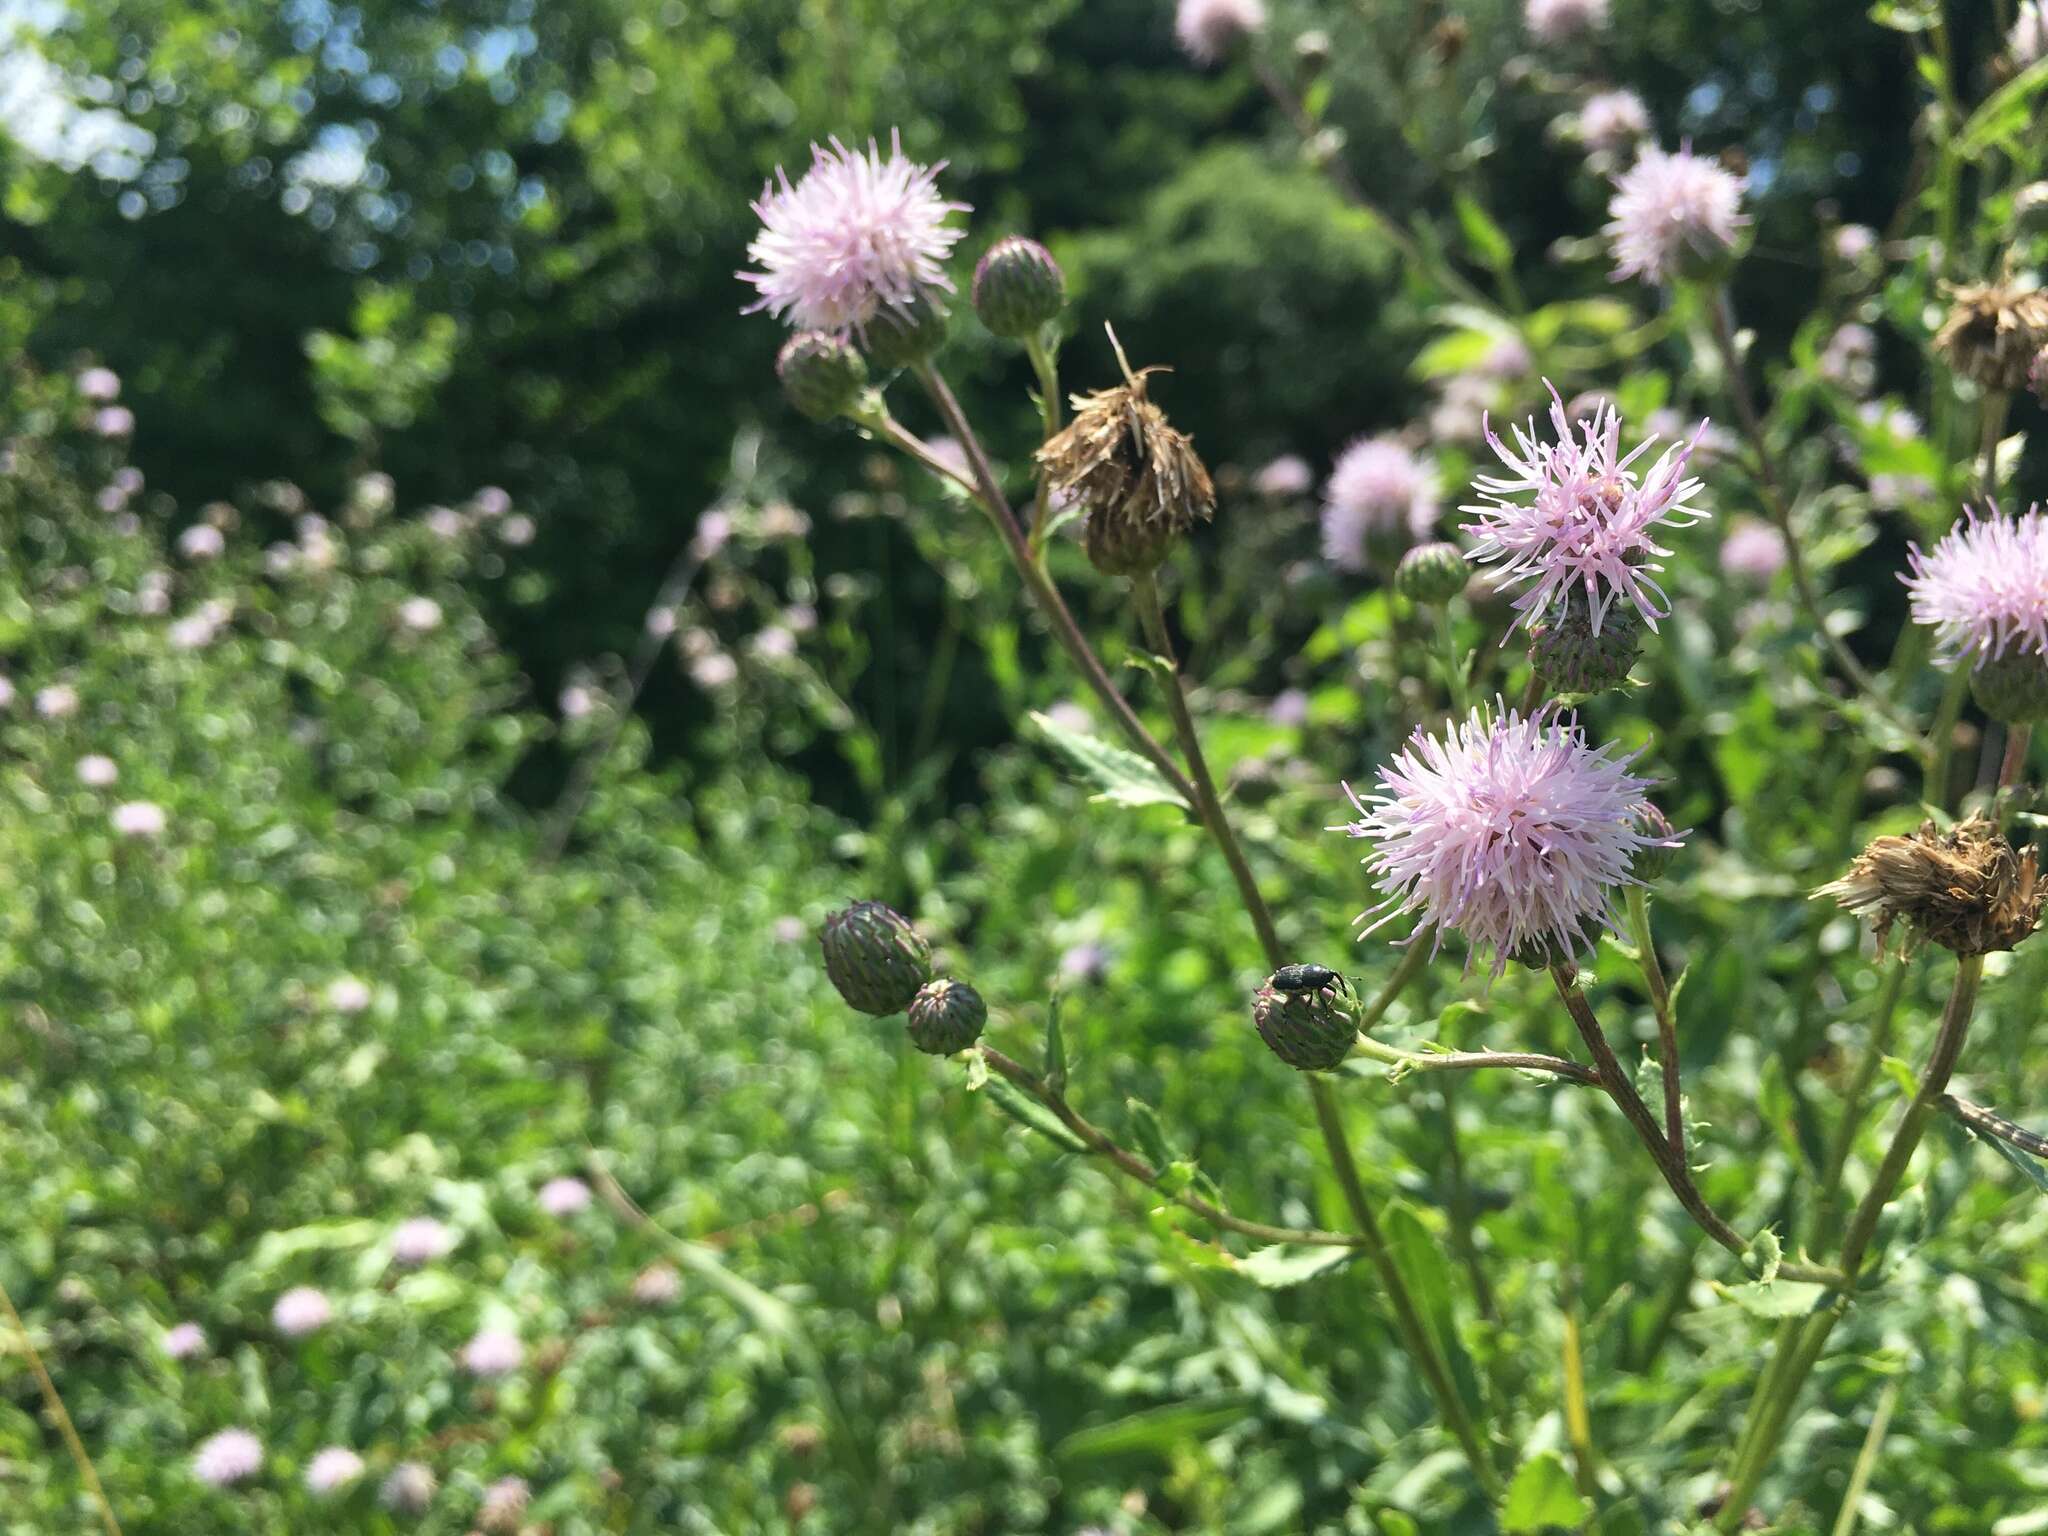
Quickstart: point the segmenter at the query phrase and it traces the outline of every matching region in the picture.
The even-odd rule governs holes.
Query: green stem
[[[1469,689],[1465,659],[1458,647],[1449,605],[1441,604],[1436,610],[1439,639],[1443,649],[1447,686],[1456,719],[1462,720],[1470,712]]]
[[[1648,913],[1647,896],[1643,886],[1630,886],[1625,899],[1633,943],[1637,949],[1639,967],[1651,996],[1658,1031],[1667,1139],[1673,1152],[1682,1160],[1686,1157],[1686,1148],[1677,1034],[1670,990],[1657,956]]]
[[[1842,1110],[1829,1149],[1809,1228],[1809,1242],[1814,1245],[1827,1240],[1834,1227],[1845,1168],[1863,1121],[1867,1097],[1875,1084],[1884,1058],[1890,1051],[1893,1023],[1910,962],[1904,954],[1894,956],[1884,979],[1876,1011],[1845,1095]]]
[[[1038,382],[1041,419],[1041,441],[1049,441],[1060,431],[1062,414],[1056,358],[1037,335],[1026,339],[1026,351]],[[1033,523],[1029,534],[1029,547],[1034,558],[1042,563],[1048,530],[1050,499],[1048,474],[1041,468],[1038,476]]]
[[[1853,1468],[1831,1536],[1853,1536],[1859,1518],[1858,1507],[1866,1489],[1879,1454],[1899,1395],[1899,1383],[1895,1380],[1887,1383],[1881,1393],[1868,1431]]]
[[[0,1285],[0,1306],[20,1338],[33,1376],[43,1397],[47,1411],[57,1427],[83,1483],[94,1503],[109,1536],[121,1536],[121,1529],[93,1464],[26,1325],[4,1285]]]

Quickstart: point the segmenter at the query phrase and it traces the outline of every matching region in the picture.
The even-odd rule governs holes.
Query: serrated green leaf
[[[1591,1513],[1589,1504],[1578,1491],[1568,1468],[1557,1453],[1545,1450],[1520,1466],[1509,1488],[1501,1515],[1501,1530],[1509,1536],[1538,1536],[1553,1529],[1576,1530]]]
[[[1736,1286],[1716,1286],[1721,1294],[1751,1315],[1768,1320],[1802,1317],[1814,1311],[1830,1292],[1820,1284],[1773,1279]]]
[[[1062,994],[1055,988],[1048,999],[1044,1053],[1044,1077],[1048,1088],[1056,1097],[1064,1094],[1068,1073],[1067,1058],[1060,1018],[1062,1001]]]
[[[1996,145],[2009,141],[2028,128],[2033,98],[2048,86],[2048,58],[2032,64],[1984,100],[1965,123],[1951,152],[1966,160],[1977,158]]]
[[[1347,1247],[1282,1243],[1262,1248],[1236,1263],[1236,1270],[1264,1288],[1279,1289],[1293,1286],[1344,1263],[1353,1256],[1354,1250]]]
[[[1768,1285],[1776,1280],[1782,1260],[1782,1245],[1774,1229],[1766,1228],[1757,1234],[1741,1257],[1745,1269],[1757,1276],[1759,1283]]]
[[[1184,800],[1150,762],[1134,753],[1112,745],[1088,732],[1069,729],[1039,711],[1029,717],[1038,730],[1084,781],[1095,788],[1091,800],[1133,807],[1163,804],[1189,809]]]
[[[1512,264],[1513,249],[1511,241],[1485,209],[1471,197],[1461,192],[1454,196],[1454,210],[1469,251],[1479,263],[1496,272]]]
[[[1163,1169],[1177,1160],[1178,1156],[1166,1136],[1157,1114],[1150,1105],[1136,1098],[1127,1098],[1126,1103],[1132,1140],[1140,1154],[1156,1168]]]

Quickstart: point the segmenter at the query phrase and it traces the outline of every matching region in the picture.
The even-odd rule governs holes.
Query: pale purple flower
[[[443,621],[443,611],[440,605],[430,597],[416,595],[408,598],[399,605],[397,612],[398,623],[404,629],[414,633],[426,633],[438,628]]]
[[[460,538],[466,531],[468,526],[462,514],[446,506],[435,506],[427,509],[421,516],[421,521],[428,531],[437,537],[451,542]]]
[[[1308,494],[1313,485],[1313,471],[1308,462],[1297,454],[1282,454],[1264,465],[1253,477],[1253,489],[1264,498],[1280,500]]]
[[[119,485],[109,484],[102,487],[95,495],[95,505],[100,512],[110,514],[119,512],[127,505],[128,495]]]
[[[38,690],[34,697],[34,708],[38,716],[47,719],[61,719],[68,718],[76,713],[80,702],[78,692],[68,684],[56,684]]]
[[[441,1222],[431,1217],[415,1217],[403,1221],[394,1229],[392,1237],[392,1258],[398,1263],[405,1265],[420,1265],[445,1256],[453,1249],[457,1241],[456,1234]]]
[[[499,526],[498,534],[501,541],[509,547],[520,548],[530,545],[537,535],[537,526],[532,518],[521,514],[506,517]]]
[[[1721,255],[1732,247],[1739,229],[1750,221],[1741,211],[1743,181],[1713,161],[1683,148],[1673,154],[1648,144],[1634,165],[1618,177],[1609,210],[1612,221],[1605,226],[1617,263],[1613,276],[1619,279],[1636,276],[1664,284],[1699,261]]]
[[[112,370],[103,366],[93,366],[83,370],[77,375],[75,383],[79,393],[84,399],[98,403],[112,402],[119,397],[121,385],[118,375]]]
[[[1512,450],[1489,430],[1487,438],[1511,474],[1477,477],[1473,488],[1486,502],[1461,508],[1474,518],[1460,528],[1475,541],[1467,556],[1476,563],[1498,562],[1504,582],[1529,588],[1513,603],[1522,624],[1532,623],[1575,588],[1582,589],[1595,633],[1615,599],[1626,599],[1652,628],[1666,612],[1664,593],[1652,577],[1669,551],[1653,540],[1657,526],[1685,527],[1710,515],[1689,504],[1703,484],[1684,475],[1693,444],[1671,444],[1640,477],[1630,466],[1659,440],[1650,436],[1624,456],[1619,450],[1620,417],[1610,404],[1574,427],[1553,388],[1551,418],[1555,441],[1538,440],[1534,421],[1512,428],[1515,444]]]
[[[162,1339],[162,1348],[169,1359],[182,1361],[198,1355],[207,1348],[207,1338],[201,1326],[195,1322],[186,1321],[178,1324],[167,1330]]]
[[[1445,382],[1442,393],[1431,409],[1428,419],[1429,436],[1435,441],[1449,443],[1476,442],[1483,439],[1488,415],[1500,393],[1496,381],[1477,370],[1454,375]]]
[[[1525,25],[1531,37],[1541,44],[1556,45],[1594,30],[1605,29],[1609,20],[1609,0],[1526,0],[1524,11]]]
[[[2006,518],[1991,507],[1983,516],[1971,510],[1929,553],[1910,545],[1910,573],[1903,578],[1911,596],[1910,610],[1914,621],[1933,628],[1945,663],[1969,662],[1974,667],[2012,652],[2048,657],[2048,522],[2038,505],[2017,518]]]
[[[118,835],[133,838],[152,838],[162,835],[167,825],[167,815],[161,806],[149,801],[130,801],[115,806],[109,816],[110,824]]]
[[[1099,981],[1106,972],[1111,957],[1107,947],[1091,941],[1071,946],[1062,953],[1058,963],[1058,973],[1061,981],[1072,984],[1087,984]]]
[[[692,659],[688,669],[692,680],[703,690],[715,692],[731,685],[738,678],[738,666],[733,657],[722,651],[713,651]]]
[[[1859,265],[1877,251],[1879,238],[1870,227],[1859,224],[1846,224],[1835,230],[1832,237],[1832,249],[1837,259],[1850,266]]]
[[[582,684],[570,684],[563,688],[558,697],[558,708],[564,718],[570,720],[581,720],[593,714],[598,706],[598,694],[593,688]]]
[[[119,776],[118,768],[111,758],[98,754],[90,754],[79,759],[75,767],[75,774],[80,784],[93,788],[104,788],[116,782]]]
[[[111,439],[128,437],[133,433],[135,425],[134,413],[125,406],[112,405],[103,407],[93,414],[93,430],[101,437]]]
[[[1577,129],[1582,142],[1593,152],[1609,155],[1620,155],[1650,135],[1651,125],[1647,107],[1636,93],[1625,88],[1596,92],[1583,103],[1577,117]]]
[[[1526,344],[1517,334],[1498,334],[1491,338],[1477,365],[1478,375],[1495,380],[1511,380],[1521,378],[1533,368],[1534,360]]]
[[[431,1469],[421,1462],[409,1461],[396,1464],[381,1484],[379,1500],[387,1509],[410,1515],[420,1515],[429,1508],[437,1488],[437,1481]]]
[[[735,529],[734,521],[729,512],[715,508],[700,514],[690,544],[691,555],[700,562],[712,559],[729,541]]]
[[[166,642],[173,650],[186,651],[201,649],[212,642],[222,621],[208,605],[173,622],[166,631]]]
[[[680,1274],[671,1264],[656,1262],[641,1270],[635,1277],[631,1286],[631,1296],[634,1302],[643,1306],[654,1307],[673,1303],[682,1293],[682,1282]]]
[[[899,135],[893,133],[886,160],[872,139],[864,155],[831,139],[829,150],[813,144],[811,169],[793,186],[781,168],[752,207],[764,226],[747,251],[762,270],[737,273],[760,292],[748,312],[765,309],[795,328],[843,332],[864,327],[884,306],[903,310],[925,289],[953,290],[942,264],[963,232],[946,221],[968,206],[941,198],[935,182],[943,164],[926,167],[903,157]]]
[[[1852,321],[1842,325],[1834,331],[1819,356],[1817,365],[1822,377],[1855,394],[1866,393],[1875,382],[1875,361],[1878,343],[1877,335],[1867,325]]]
[[[1346,571],[1361,571],[1367,567],[1369,546],[1385,541],[1404,543],[1429,535],[1438,514],[1435,465],[1417,456],[1393,436],[1357,439],[1340,455],[1325,486],[1321,521],[1323,554],[1329,562]]]
[[[484,1378],[500,1377],[517,1370],[524,1360],[523,1345],[516,1335],[506,1330],[486,1328],[474,1335],[461,1350],[463,1368],[473,1375]]]
[[[487,1532],[509,1532],[516,1528],[530,1501],[530,1488],[525,1479],[515,1476],[509,1476],[495,1481],[486,1488],[476,1516],[478,1528]]]
[[[1086,707],[1071,699],[1063,699],[1055,702],[1044,712],[1049,720],[1059,728],[1071,733],[1091,734],[1094,729],[1094,717]]]
[[[353,507],[365,513],[380,514],[390,511],[395,503],[395,482],[388,473],[373,471],[357,477],[351,488],[350,500]]]
[[[247,1430],[238,1427],[221,1430],[199,1444],[192,1461],[194,1474],[202,1481],[216,1487],[228,1487],[245,1479],[261,1469],[264,1449],[257,1437]]]
[[[808,927],[800,917],[786,914],[776,919],[772,930],[776,941],[785,944],[796,944],[805,942],[808,937]]]
[[[342,975],[331,980],[323,990],[323,1000],[327,1008],[338,1013],[351,1015],[361,1013],[369,1007],[373,999],[372,989],[366,981],[351,975]]]
[[[646,633],[654,639],[665,639],[676,632],[678,624],[678,615],[675,607],[658,605],[650,609],[644,622]]]
[[[1744,518],[1731,522],[1721,545],[1719,560],[1722,571],[1731,576],[1766,581],[1777,573],[1787,562],[1788,550],[1782,533],[1773,525],[1758,519]]]
[[[1197,63],[1207,65],[1219,62],[1242,38],[1262,32],[1268,17],[1262,0],[1178,0],[1175,19],[1175,35],[1180,46]]]
[[[818,622],[818,614],[814,605],[800,602],[791,604],[783,610],[782,619],[783,625],[798,635],[814,632]]]
[[[272,1311],[273,1325],[287,1337],[303,1337],[321,1329],[331,1321],[333,1314],[331,1303],[323,1293],[312,1287],[303,1286],[289,1289],[277,1298]]]
[[[357,1480],[364,1471],[364,1460],[352,1450],[339,1446],[329,1446],[317,1452],[307,1469],[305,1480],[308,1489],[319,1496],[337,1492]]]
[[[2014,62],[2022,67],[2030,66],[2048,55],[2048,11],[2040,0],[2022,0],[2008,38],[2008,47]]]
[[[502,516],[509,512],[512,506],[512,498],[506,490],[496,485],[486,485],[476,490],[471,499],[471,507],[480,519],[488,521]]]
[[[1297,688],[1289,688],[1281,691],[1268,702],[1266,716],[1269,721],[1282,726],[1299,727],[1308,721],[1310,710],[1310,698],[1304,690]]]
[[[1616,890],[1633,883],[1630,864],[1638,848],[1667,845],[1638,821],[1650,781],[1628,772],[1636,754],[1614,755],[1610,746],[1590,747],[1573,718],[1546,709],[1529,719],[1496,705],[1493,719],[1477,709],[1442,740],[1419,730],[1379,773],[1380,792],[1364,800],[1345,786],[1361,819],[1335,829],[1377,843],[1364,861],[1385,901],[1365,933],[1408,912],[1435,927],[1437,945],[1446,930],[1457,929],[1477,952],[1491,951],[1496,976],[1512,955],[1540,946],[1556,957],[1588,951],[1600,927],[1613,927]]]
[[[578,1178],[564,1176],[548,1180],[538,1191],[537,1202],[542,1210],[550,1216],[565,1217],[581,1212],[591,1204],[592,1194],[587,1184]]]
[[[215,559],[224,552],[225,540],[222,530],[208,523],[196,523],[184,529],[177,538],[177,549],[187,560],[202,561]]]

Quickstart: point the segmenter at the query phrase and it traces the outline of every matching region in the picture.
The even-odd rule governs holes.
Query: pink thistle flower
[[[1651,127],[1648,109],[1637,94],[1624,88],[1595,93],[1584,102],[1577,116],[1577,127],[1580,138],[1588,149],[1600,154],[1619,155],[1649,136]]]
[[[1516,444],[1511,451],[1488,426],[1487,439],[1512,475],[1477,477],[1473,489],[1489,503],[1461,507],[1475,519],[1460,528],[1476,541],[1467,556],[1476,563],[1500,562],[1498,577],[1506,585],[1534,582],[1513,604],[1525,626],[1574,589],[1582,587],[1595,634],[1614,600],[1625,598],[1652,628],[1667,612],[1665,594],[1649,574],[1663,569],[1659,557],[1670,554],[1651,537],[1657,526],[1685,527],[1710,515],[1689,503],[1703,489],[1701,480],[1683,478],[1688,458],[1706,424],[1702,422],[1692,442],[1668,446],[1641,477],[1629,467],[1659,440],[1651,435],[1625,456],[1619,452],[1620,416],[1609,403],[1578,424],[1578,437],[1554,388],[1551,421],[1557,441],[1538,441],[1534,422],[1511,428]]]
[[[344,975],[333,978],[323,990],[322,996],[325,1006],[336,1013],[357,1014],[367,1010],[373,1001],[373,992],[368,983],[354,976]]]
[[[2015,518],[2002,517],[1993,506],[1984,517],[1970,511],[1928,554],[1910,545],[1910,573],[1903,578],[1909,591],[1911,618],[1934,629],[1944,662],[1969,661],[1973,668],[2002,657],[2015,648],[2022,654],[2048,655],[2048,521],[2038,506]]]
[[[423,1463],[409,1460],[395,1465],[380,1487],[379,1500],[388,1509],[410,1515],[423,1514],[430,1506],[438,1485],[432,1470]]]
[[[2014,62],[2023,68],[2029,66],[2048,55],[2048,9],[2044,9],[2042,0],[2022,0],[2008,38],[2008,47]]]
[[[328,1298],[316,1288],[302,1286],[289,1289],[278,1298],[273,1307],[272,1320],[275,1327],[288,1337],[304,1337],[324,1327],[332,1320],[333,1310]]]
[[[676,1300],[682,1293],[682,1277],[672,1265],[657,1262],[641,1270],[635,1277],[631,1286],[631,1295],[634,1302],[642,1306],[653,1307],[665,1305]]]
[[[1263,0],[1178,0],[1175,19],[1175,36],[1180,46],[1196,63],[1207,66],[1222,60],[1240,40],[1263,31],[1268,18]]]
[[[1685,146],[1673,154],[1653,145],[1644,147],[1635,165],[1618,177],[1610,207],[1611,222],[1604,227],[1616,258],[1615,279],[1637,276],[1661,284],[1731,250],[1739,229],[1751,221],[1740,211],[1744,182],[1711,160],[1694,154]]]
[[[591,1204],[592,1196],[589,1186],[579,1179],[567,1176],[550,1179],[539,1189],[536,1202],[547,1215],[558,1217],[565,1217],[581,1212]]]
[[[506,1375],[518,1369],[524,1360],[523,1346],[517,1335],[502,1329],[483,1329],[471,1338],[461,1352],[462,1366],[471,1374],[485,1379]]]
[[[1831,243],[1835,258],[1847,265],[1858,266],[1878,250],[1878,237],[1873,229],[1861,224],[1846,224],[1833,231]]]
[[[1638,849],[1676,844],[1651,834],[1639,820],[1650,781],[1628,772],[1636,756],[1588,746],[1574,719],[1546,710],[1527,718],[1496,705],[1493,720],[1476,710],[1442,740],[1417,730],[1407,746],[1379,771],[1380,793],[1364,799],[1345,787],[1361,819],[1334,829],[1378,843],[1364,861],[1386,899],[1367,933],[1402,913],[1415,913],[1442,933],[1456,928],[1477,951],[1491,951],[1495,976],[1513,956],[1540,948],[1557,957],[1588,950],[1600,927],[1614,927],[1616,889],[1635,883],[1630,866]]]
[[[75,385],[83,399],[99,403],[108,403],[118,398],[121,386],[119,377],[114,371],[103,366],[93,366],[83,370],[76,376]]]
[[[1322,514],[1322,544],[1325,558],[1340,569],[1360,572],[1368,566],[1368,546],[1382,542],[1404,543],[1430,534],[1438,514],[1435,464],[1414,454],[1395,437],[1381,436],[1354,440],[1339,457],[1325,486]]]
[[[112,759],[100,754],[90,754],[79,759],[75,767],[75,774],[81,785],[93,788],[104,788],[116,782],[119,776],[119,769]]]
[[[1609,22],[1609,0],[1526,0],[1524,15],[1525,26],[1533,39],[1544,45],[1555,45],[1592,31],[1604,29]]]
[[[508,1476],[494,1482],[486,1488],[476,1517],[478,1527],[485,1532],[509,1532],[516,1528],[530,1501],[531,1491],[525,1479],[515,1476]]]
[[[456,1245],[456,1234],[444,1224],[431,1217],[415,1217],[402,1222],[394,1230],[392,1238],[392,1256],[395,1262],[408,1266],[424,1264],[448,1255]]]
[[[194,1474],[202,1481],[216,1487],[228,1487],[245,1479],[260,1470],[263,1458],[263,1445],[253,1433],[241,1428],[229,1428],[214,1434],[197,1447],[192,1463]]]
[[[1277,500],[1306,494],[1313,486],[1313,471],[1306,460],[1297,455],[1282,454],[1263,466],[1253,477],[1253,486],[1258,495]]]
[[[305,1480],[308,1489],[319,1496],[337,1492],[357,1480],[364,1472],[364,1462],[360,1455],[345,1447],[329,1446],[317,1452],[307,1469]]]
[[[207,1340],[204,1331],[197,1323],[188,1321],[175,1325],[166,1332],[162,1340],[162,1348],[169,1359],[182,1361],[198,1355],[207,1348]]]
[[[109,816],[110,823],[116,833],[124,837],[137,838],[154,838],[163,834],[167,825],[167,815],[161,806],[147,801],[131,801],[115,806]]]
[[[107,439],[124,438],[132,435],[135,427],[135,417],[132,411],[125,406],[111,405],[100,409],[93,415],[93,430],[100,436]]]
[[[196,523],[182,530],[176,541],[179,553],[188,560],[203,561],[218,558],[225,550],[225,537],[220,529],[208,523]]]
[[[471,498],[471,507],[480,519],[487,521],[503,516],[510,511],[513,504],[511,496],[504,488],[494,485],[486,485],[478,489]]]
[[[752,207],[764,226],[747,251],[762,269],[737,273],[761,295],[746,311],[766,310],[797,328],[839,332],[862,329],[885,305],[902,311],[926,289],[953,290],[942,264],[963,232],[946,224],[951,214],[969,209],[940,197],[935,181],[944,164],[922,166],[903,157],[899,134],[892,133],[890,154],[885,160],[872,139],[864,155],[830,139],[830,150],[814,145],[811,169],[793,186],[781,168]]]
[[[1766,582],[1787,563],[1788,553],[1783,535],[1775,526],[1757,519],[1744,518],[1731,523],[1722,544],[1719,558],[1721,570],[1728,575]]]
[[[68,684],[56,684],[38,690],[34,697],[34,708],[38,716],[47,719],[61,719],[70,717],[77,712],[80,700],[77,691]]]

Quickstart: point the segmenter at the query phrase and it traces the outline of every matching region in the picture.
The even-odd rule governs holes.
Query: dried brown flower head
[[[1958,373],[1973,379],[1990,389],[2011,390],[2026,387],[2032,361],[2048,343],[2048,294],[2000,283],[1952,286],[1950,311],[1935,339],[1936,346]]]
[[[1845,908],[1871,919],[1882,956],[1893,921],[1904,919],[1909,927],[1908,949],[1924,937],[1965,957],[2013,948],[2033,931],[2040,919],[2044,896],[2034,847],[2018,855],[1993,822],[1980,814],[1941,834],[1928,820],[1911,836],[1879,836],[1854,860],[1847,874],[1815,891],[1814,898],[1833,897]]]
[[[1075,419],[1036,454],[1055,496],[1087,509],[1083,548],[1096,568],[1111,575],[1134,575],[1152,572],[1187,529],[1214,514],[1215,494],[1210,476],[1186,435],[1174,429],[1146,395],[1146,379],[1156,368],[1132,372],[1119,347],[1117,353],[1126,383],[1073,399]]]

